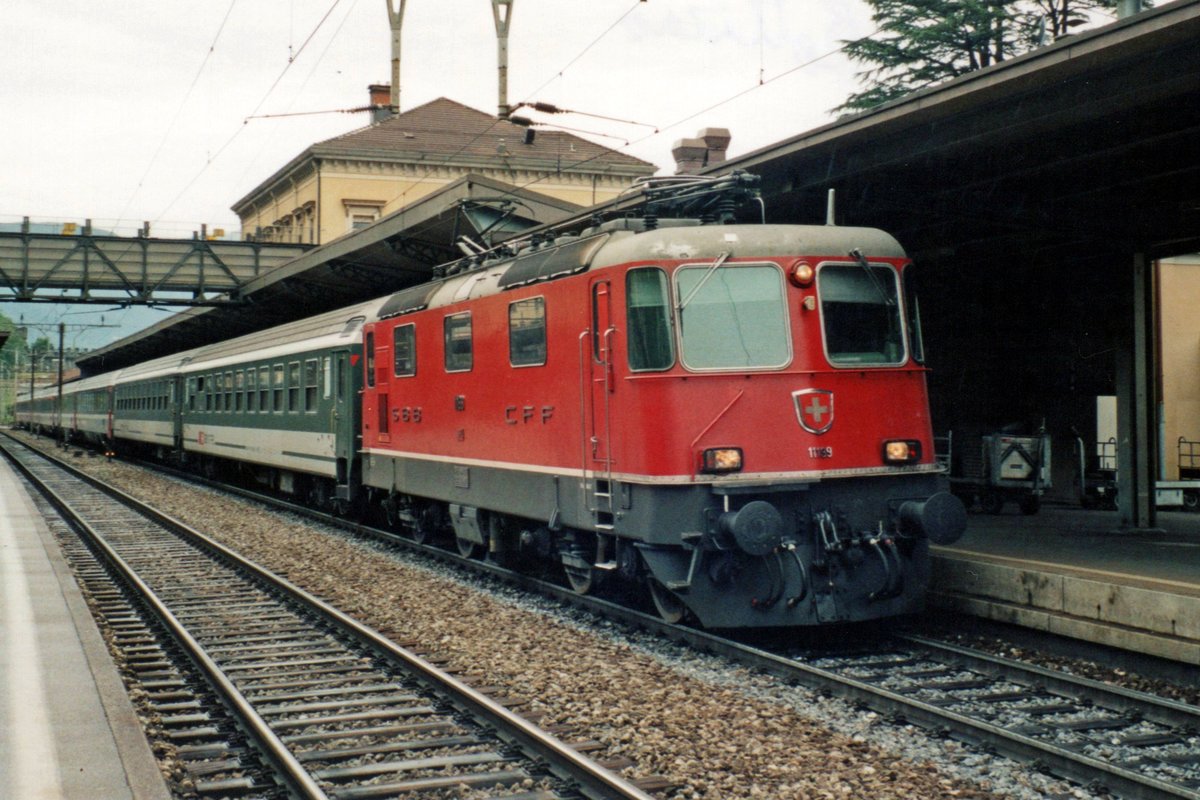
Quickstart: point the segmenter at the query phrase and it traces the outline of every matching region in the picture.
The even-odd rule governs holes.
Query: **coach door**
[[[325,369],[324,384],[332,394],[330,426],[335,438],[334,446],[337,469],[338,497],[347,500],[352,466],[358,445],[357,416],[355,412],[358,400],[357,393],[353,391],[353,369],[361,368],[361,364],[352,364],[350,350],[332,352],[329,358],[324,359]],[[347,496],[342,498],[344,486]]]
[[[172,440],[173,452],[182,457],[183,449],[183,410],[185,399],[184,389],[186,378],[181,375],[175,375],[172,380],[170,394],[170,404],[172,424]]]
[[[598,529],[611,528],[613,519],[612,488],[613,459],[611,450],[612,432],[612,400],[615,389],[613,357],[612,353],[616,332],[612,324],[611,310],[611,281],[599,278],[591,283],[591,322],[589,333],[581,343],[581,357],[583,377],[590,384],[589,407],[585,415],[587,422],[584,473],[590,484],[592,512]]]

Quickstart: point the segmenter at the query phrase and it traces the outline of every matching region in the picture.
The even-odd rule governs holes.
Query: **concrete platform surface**
[[[946,612],[966,613],[1184,662],[1200,664],[1200,514],[1160,511],[1155,531],[1121,531],[1117,513],[1049,506],[1029,518],[1013,512],[999,516],[971,515],[966,535],[953,546],[934,548],[934,586],[930,604]]]
[[[0,797],[24,800],[87,799],[167,800],[170,796],[118,674],[78,588],[49,530],[7,461],[0,459]]]

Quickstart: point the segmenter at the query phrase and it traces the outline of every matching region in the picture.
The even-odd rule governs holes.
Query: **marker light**
[[[883,450],[883,459],[886,464],[901,464],[917,462],[921,457],[921,443],[916,440],[889,440],[884,443]]]
[[[701,471],[704,473],[713,474],[727,473],[741,471],[743,464],[743,456],[741,448],[713,448],[703,451]]]
[[[807,287],[812,283],[815,273],[813,267],[805,261],[797,261],[791,267],[788,272],[791,283],[798,287]]]

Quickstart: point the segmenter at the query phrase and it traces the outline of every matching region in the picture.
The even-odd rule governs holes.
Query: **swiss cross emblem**
[[[831,391],[819,389],[807,389],[798,391],[792,393],[793,402],[800,425],[807,431],[813,434],[820,435],[830,430],[833,424],[834,416],[834,397]]]

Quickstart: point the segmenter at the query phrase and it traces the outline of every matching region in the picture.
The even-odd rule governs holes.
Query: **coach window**
[[[394,362],[394,375],[398,377],[406,377],[416,375],[415,324],[407,324],[394,328],[393,356]]]
[[[545,301],[543,297],[537,297],[510,303],[509,310],[509,338],[510,362],[512,366],[532,366],[545,364],[547,355],[546,340],[546,322]]]
[[[304,368],[304,387],[305,411],[311,413],[316,413],[318,404],[318,388],[319,384],[318,359],[310,359],[305,361]]]
[[[323,394],[324,399],[328,400],[331,396],[332,390],[332,367],[331,369],[332,359],[328,356],[324,356],[322,360]]]
[[[673,340],[667,279],[664,271],[656,268],[633,269],[626,275],[626,296],[628,339],[628,358],[630,369],[634,371],[654,371],[669,369],[674,363]]]
[[[204,411],[213,411],[213,378],[210,374],[209,376],[204,376],[201,380],[203,384],[204,394]]]
[[[267,413],[271,410],[269,393],[270,389],[269,383],[270,373],[269,367],[259,367],[258,374],[258,410],[263,413]]]
[[[257,395],[256,386],[256,371],[254,368],[246,369],[245,380],[245,406],[247,412],[256,412],[256,399]]]
[[[274,412],[279,413],[284,410],[284,366],[276,363],[273,367],[273,380],[272,384],[273,400],[273,408]]]
[[[472,369],[473,361],[472,322],[470,313],[466,312],[449,316],[444,319],[444,355],[445,371],[450,372],[468,371]]]
[[[233,410],[233,376],[231,372],[224,373],[224,410],[228,412]]]
[[[373,388],[375,385],[375,335],[373,331],[366,335],[364,348],[365,350],[365,368],[366,374],[365,378],[367,386]]]
[[[235,391],[234,402],[234,410],[240,413],[243,409],[243,400],[245,385],[245,373],[239,370],[234,377],[234,387]]]
[[[292,412],[300,410],[299,402],[300,398],[301,365],[299,361],[295,361],[288,364],[287,388],[288,390],[288,402],[287,411]]]
[[[186,384],[187,406],[189,411],[195,411],[196,378],[188,378]]]

